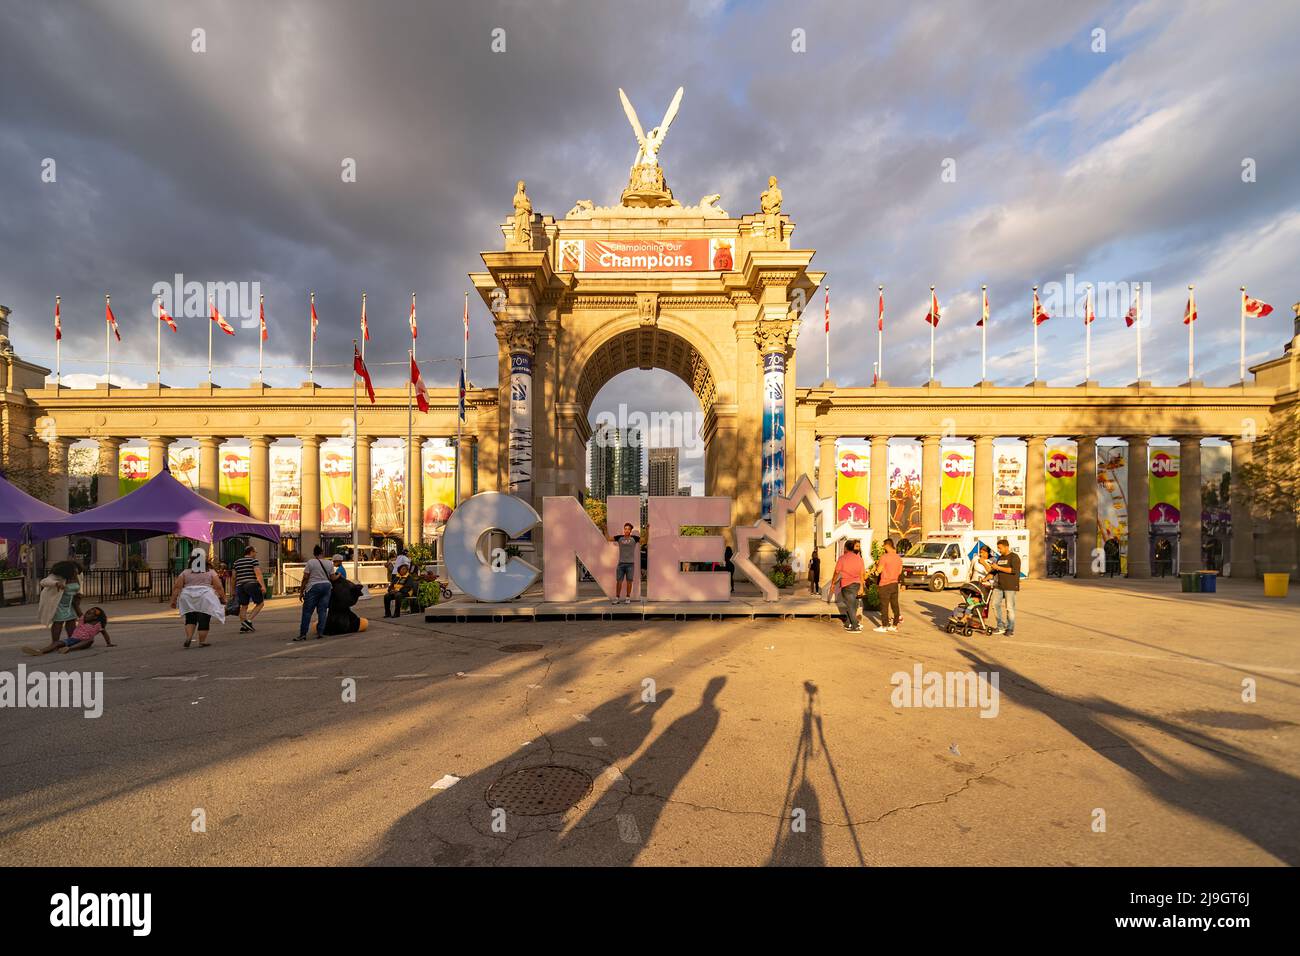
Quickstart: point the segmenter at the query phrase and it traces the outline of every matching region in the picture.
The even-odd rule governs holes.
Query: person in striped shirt
[[[239,607],[240,633],[254,632],[253,620],[263,608],[265,602],[264,591],[265,587],[263,575],[256,554],[256,549],[250,545],[245,550],[243,556],[234,562],[233,567],[235,587]]]

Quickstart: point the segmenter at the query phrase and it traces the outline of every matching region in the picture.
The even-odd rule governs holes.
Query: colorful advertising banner
[[[321,469],[321,532],[327,534],[351,533],[352,472],[352,443],[333,443],[327,442],[322,444],[320,451]]]
[[[511,399],[509,418],[508,471],[509,493],[528,501],[532,496],[532,472],[533,466],[532,443],[532,388],[533,380],[531,355],[521,352],[512,352],[510,377]]]
[[[1048,534],[1074,533],[1077,529],[1077,455],[1075,447],[1070,445],[1047,446],[1045,452],[1046,464],[1045,492],[1046,522]]]
[[[689,239],[562,239],[559,244],[559,272],[662,272],[727,271],[733,268],[734,260],[732,240],[693,238]]]
[[[889,481],[890,509],[889,534],[897,539],[905,538],[914,545],[923,537],[924,531],[921,526],[921,445],[913,443],[893,445],[889,450]]]
[[[784,493],[785,412],[784,389],[786,364],[784,352],[768,352],[763,355],[764,381],[763,435],[761,482],[762,496],[761,515],[765,520],[771,517],[771,509],[774,498]]]
[[[282,533],[293,535],[300,533],[301,527],[300,469],[301,448],[272,444],[269,450],[270,470],[269,494],[270,500],[270,520],[280,525]]]
[[[1152,444],[1150,449],[1149,492],[1149,523],[1151,534],[1178,532],[1180,521],[1180,451],[1178,445],[1166,446]]]
[[[401,446],[385,446],[375,444],[371,450],[371,532],[380,535],[402,535],[405,527],[405,449]]]
[[[993,517],[993,528],[997,530],[1019,529],[1025,527],[1025,491],[1026,447],[1018,445],[995,446]]]
[[[245,447],[235,447],[227,445],[219,450],[219,465],[220,469],[218,493],[218,500],[220,504],[243,515],[251,514],[249,507],[250,500],[249,471],[249,450]]]
[[[119,497],[125,495],[139,487],[148,480],[149,458],[149,447],[122,447],[119,454]]]
[[[1099,445],[1097,470],[1098,482],[1098,520],[1099,538],[1103,545],[1113,538],[1119,542],[1122,558],[1127,556],[1127,446]],[[1121,572],[1126,571],[1126,561],[1122,560]]]
[[[197,446],[181,446],[173,444],[168,451],[168,467],[173,477],[192,490],[198,490],[199,466],[199,451]]]
[[[444,441],[440,444],[435,442],[422,448],[422,485],[424,512],[423,523],[425,539],[431,538],[452,514],[455,502],[455,467],[456,463],[455,448]]]
[[[961,530],[973,527],[973,451],[950,447],[942,450],[940,455],[941,475],[941,520],[942,530]]]
[[[848,521],[858,525],[866,526],[869,519],[869,481],[870,473],[869,460],[870,450],[868,445],[856,445],[842,444],[837,446],[836,479],[837,522]]]

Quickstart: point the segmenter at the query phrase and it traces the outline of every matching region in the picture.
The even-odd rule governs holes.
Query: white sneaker
[[[885,630],[892,633],[896,633],[898,631],[898,627],[894,625],[889,625]]]
[[[873,629],[874,632],[879,633],[886,633],[889,629],[883,626],[878,626]]]
[[[621,603],[621,600],[616,597],[609,602],[613,605],[617,605]]]

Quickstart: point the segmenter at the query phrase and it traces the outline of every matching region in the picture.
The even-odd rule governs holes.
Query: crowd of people
[[[255,620],[265,607],[267,584],[255,548],[249,545],[228,569],[215,559],[186,567],[175,578],[169,604],[181,617],[185,635],[182,648],[207,648],[213,622],[224,624],[227,616],[237,609],[240,634],[256,632]],[[22,647],[23,652],[33,656],[89,649],[101,636],[106,646],[114,646],[108,631],[108,615],[101,606],[81,609],[81,567],[74,559],[56,562],[39,582],[38,621],[50,630],[50,643],[43,647]],[[366,592],[364,585],[348,581],[343,554],[327,557],[319,544],[304,567],[299,597],[302,606],[298,634],[289,642],[294,644],[315,638],[367,631],[369,621],[352,610]],[[399,549],[388,564],[388,584],[383,593],[384,618],[398,618],[417,596],[418,577],[406,549]]]

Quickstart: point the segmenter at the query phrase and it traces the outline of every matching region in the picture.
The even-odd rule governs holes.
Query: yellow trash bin
[[[1285,573],[1263,573],[1265,597],[1285,598],[1288,593],[1289,575]]]

